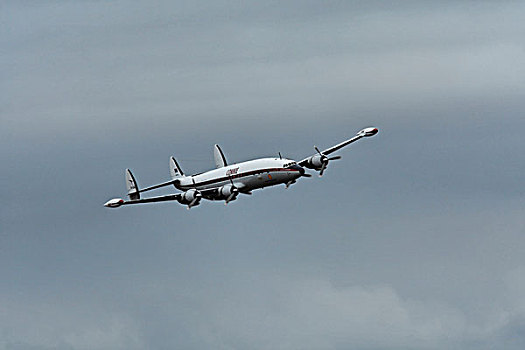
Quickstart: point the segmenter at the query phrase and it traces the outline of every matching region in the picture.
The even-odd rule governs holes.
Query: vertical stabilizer
[[[128,195],[131,200],[140,199],[140,197],[139,188],[135,179],[130,169],[126,169],[126,185],[128,193]]]
[[[214,147],[214,156],[216,167],[217,168],[225,167],[227,164],[226,158],[225,157],[219,145],[215,144]]]
[[[184,174],[182,170],[174,157],[172,156],[170,159],[170,175],[172,179],[173,179],[184,176]]]

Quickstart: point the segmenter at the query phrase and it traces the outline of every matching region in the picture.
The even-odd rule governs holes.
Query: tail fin
[[[227,166],[227,162],[223,152],[222,151],[219,145],[215,144],[214,147],[214,159],[216,164],[216,168],[219,168]]]
[[[135,179],[130,169],[126,169],[126,185],[128,193],[128,195],[131,200],[140,199],[140,197],[139,188]]]
[[[170,174],[172,179],[173,179],[184,176],[184,174],[182,170],[173,156],[170,159]]]

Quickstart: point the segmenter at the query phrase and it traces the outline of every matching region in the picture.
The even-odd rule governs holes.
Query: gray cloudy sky
[[[393,1],[207,1],[2,1],[0,8],[0,154],[2,183],[0,221],[0,349],[523,349],[525,345],[525,204],[524,195],[525,141],[525,3],[517,1]],[[219,142],[232,162],[278,153],[300,160],[313,152],[312,146],[328,147],[370,124],[380,127],[380,134],[342,151],[343,160],[332,164],[323,178],[305,179],[288,190],[280,187],[257,192],[227,205],[207,202],[190,211],[174,203],[109,210],[101,206],[108,198],[124,195],[124,168],[131,167],[142,186],[168,179],[168,156],[175,155],[188,173],[212,168],[212,145]]]

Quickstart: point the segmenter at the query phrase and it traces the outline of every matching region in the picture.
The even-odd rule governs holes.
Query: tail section
[[[172,156],[170,159],[170,174],[172,179],[174,179],[185,176],[182,170],[174,157]]]
[[[131,169],[126,169],[126,185],[128,193],[129,198],[132,200],[140,199],[140,197],[139,188],[135,179],[135,178],[130,170]]]
[[[219,145],[215,144],[214,147],[214,159],[216,164],[216,168],[219,168],[227,166],[227,162],[223,152],[222,151]]]

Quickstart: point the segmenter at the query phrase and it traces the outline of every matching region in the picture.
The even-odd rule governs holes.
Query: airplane
[[[368,127],[361,130],[353,137],[327,149],[321,151],[315,146],[316,153],[298,162],[284,158],[279,154],[279,158],[262,158],[229,165],[219,145],[214,144],[214,157],[216,165],[216,169],[193,175],[185,175],[174,157],[169,158],[171,180],[145,188],[139,188],[136,180],[130,169],[126,169],[126,183],[129,200],[118,198],[111,199],[104,204],[105,207],[116,208],[124,205],[170,201],[177,201],[189,209],[200,204],[202,198],[214,201],[223,201],[227,204],[236,199],[239,194],[251,195],[253,190],[276,185],[283,184],[287,188],[296,182],[299,178],[313,176],[305,172],[305,168],[312,169],[319,172],[319,177],[323,175],[330,161],[341,159],[341,156],[328,156],[340,149],[364,137],[371,137],[378,133],[378,129],[374,127]],[[173,186],[182,192],[168,195],[146,198],[141,198],[141,193],[167,186]]]

